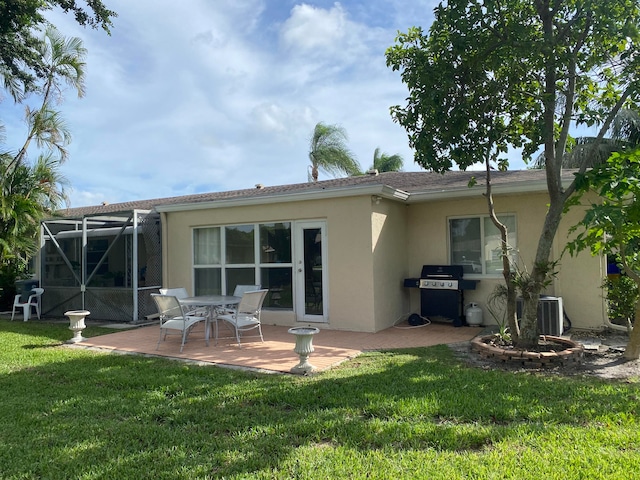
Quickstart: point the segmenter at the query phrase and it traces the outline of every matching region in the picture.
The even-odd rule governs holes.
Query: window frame
[[[195,292],[196,284],[196,269],[219,269],[221,294],[233,294],[227,290],[228,280],[228,270],[248,268],[253,269],[254,277],[253,284],[262,284],[262,271],[270,269],[289,269],[290,277],[293,278],[293,236],[294,220],[285,220],[282,221],[244,222],[224,224],[195,226],[191,227],[191,267],[192,285]],[[289,232],[289,253],[291,257],[289,262],[263,262],[261,253],[261,227],[265,225],[272,225],[277,223],[288,224]],[[253,263],[232,263],[227,261],[227,227],[249,226],[253,227]],[[195,264],[195,242],[196,230],[219,229],[219,256],[220,262],[215,264]],[[280,307],[281,310],[293,311],[294,305],[290,307]],[[293,295],[293,281],[291,287]],[[270,309],[266,305],[264,309]]]
[[[475,215],[457,215],[447,217],[446,223],[447,233],[448,263],[451,265],[456,264],[452,262],[453,250],[451,228],[451,221],[454,220],[478,219],[480,224],[480,252],[481,256],[480,261],[482,268],[482,273],[464,272],[464,278],[502,278],[502,272],[492,273],[486,273],[486,266],[487,258],[485,258],[485,252],[487,244],[487,236],[485,232],[485,221],[490,220],[490,214],[477,214]],[[512,249],[511,259],[514,260],[514,255],[516,255],[518,250],[518,227],[517,214],[514,212],[502,212],[496,214],[499,219],[505,217],[512,217],[515,228],[513,230],[508,230],[508,236],[514,235],[514,245],[509,245]]]

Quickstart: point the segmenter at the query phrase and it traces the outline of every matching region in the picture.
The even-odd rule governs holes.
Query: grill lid
[[[447,279],[451,279],[455,280],[463,278],[463,265],[423,265],[421,274],[421,278]]]

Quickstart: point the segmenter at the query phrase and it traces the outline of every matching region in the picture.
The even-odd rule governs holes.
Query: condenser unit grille
[[[563,324],[563,308],[562,297],[556,297],[546,296],[540,298],[537,317],[538,321],[538,330],[541,335],[551,335],[558,336],[562,335],[564,329]],[[517,315],[520,319],[522,315],[523,302],[522,298],[517,298]]]

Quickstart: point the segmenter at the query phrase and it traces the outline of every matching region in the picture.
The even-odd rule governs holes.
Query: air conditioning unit
[[[541,296],[539,302],[537,315],[538,323],[538,330],[541,335],[551,335],[558,336],[562,335],[564,328],[563,322],[564,318],[562,297],[545,296]],[[522,315],[523,303],[523,298],[517,298],[517,315],[519,319]]]

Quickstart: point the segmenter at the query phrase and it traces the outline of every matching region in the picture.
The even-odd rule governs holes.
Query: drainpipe
[[[607,301],[605,292],[605,288],[601,285],[601,293],[600,297],[602,301],[601,304],[601,313],[603,320],[603,327],[608,328],[615,330],[627,332],[629,331],[626,326],[617,325],[610,322],[607,311]],[[607,255],[600,255],[599,269],[599,273],[601,280],[607,277]]]
[[[609,321],[609,316],[605,315],[604,323],[607,327],[612,328],[621,332],[626,332],[630,335],[633,330],[633,326],[629,325],[630,326],[622,325],[617,325]],[[640,300],[636,304],[636,319],[640,317]]]
[[[605,313],[605,326],[612,329],[625,332],[626,333],[630,333],[632,329],[632,327],[622,326],[624,325],[618,325],[611,323],[607,315]]]
[[[87,251],[88,247],[87,228],[87,217],[83,217],[82,222],[82,244],[81,273],[81,283],[80,287],[81,291],[81,309],[84,310],[85,308],[85,302],[87,263]]]
[[[138,210],[133,210],[133,217],[132,248],[133,249],[131,270],[132,274],[132,291],[133,295],[132,302],[133,309],[132,314],[132,320],[134,324],[138,322],[138,280],[138,226]]]

